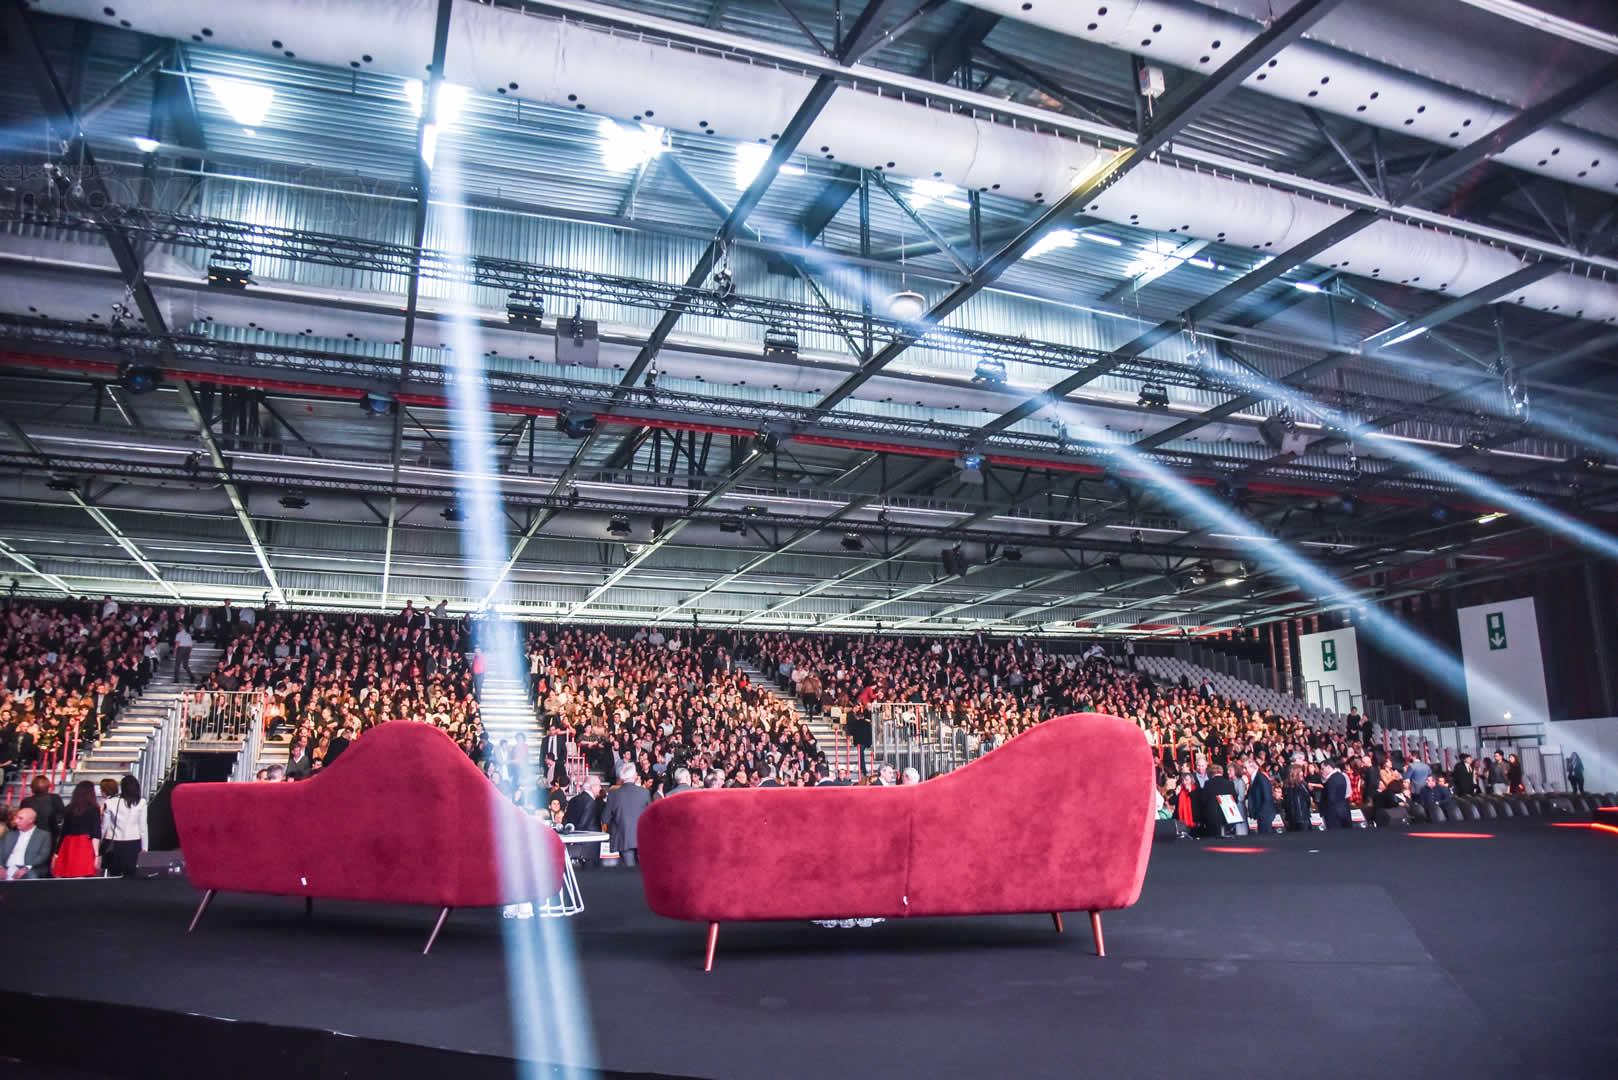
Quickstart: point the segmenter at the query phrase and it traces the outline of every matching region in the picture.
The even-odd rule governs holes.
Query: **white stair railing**
[[[182,702],[177,701],[170,704],[160,725],[141,750],[130,772],[139,782],[144,797],[153,796],[171,770],[184,736],[186,715]]]

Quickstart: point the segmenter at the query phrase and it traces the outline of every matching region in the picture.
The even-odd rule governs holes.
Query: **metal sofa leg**
[[[429,953],[452,909],[447,907],[442,907],[424,948],[422,952],[424,956]]]
[[[707,934],[704,972],[712,971],[720,923],[716,921],[709,923]]]
[[[312,916],[313,910],[313,896],[305,896],[305,914],[306,918]]]
[[[1060,912],[1051,912],[1051,916],[1055,930],[1058,934],[1062,934],[1064,930],[1062,915]]]
[[[1089,913],[1093,938],[1098,957],[1106,957],[1100,912],[1092,909]]]
[[[204,894],[188,928],[188,933],[193,933],[217,892],[215,889],[207,889]]]

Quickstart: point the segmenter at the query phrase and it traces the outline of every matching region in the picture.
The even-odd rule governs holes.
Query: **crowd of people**
[[[264,779],[299,780],[334,762],[367,729],[393,719],[430,723],[444,729],[512,798],[558,825],[598,824],[608,819],[610,792],[629,782],[653,796],[700,788],[901,782],[924,777],[864,755],[853,776],[833,770],[804,717],[822,716],[868,748],[875,704],[906,703],[933,717],[975,758],[1051,716],[1090,710],[1122,716],[1139,724],[1157,762],[1161,814],[1198,833],[1218,832],[1231,804],[1261,829],[1345,825],[1350,807],[1376,808],[1442,800],[1471,790],[1520,790],[1521,767],[1500,755],[1444,773],[1415,760],[1394,765],[1356,713],[1335,733],[1219,695],[1209,685],[1161,684],[1133,666],[1132,656],[1036,639],[894,637],[686,629],[529,626],[518,638],[537,734],[489,745],[479,702],[487,666],[485,630],[513,628],[450,615],[443,603],[387,614],[297,612],[226,605],[216,608],[124,607],[109,599],[94,604],[10,605],[0,635],[0,758],[15,775],[79,724],[88,743],[166,660],[203,690],[260,692],[269,728],[291,734],[289,758]],[[223,649],[218,664],[199,679],[189,666],[190,648],[207,639]],[[56,815],[49,815],[54,854],[64,837]],[[76,800],[74,835],[83,835],[84,799]]]
[[[0,611],[0,763],[8,783],[52,754],[65,750],[73,739],[88,747],[108,728],[124,704],[144,691],[183,621],[183,609],[121,604],[109,597],[98,602],[87,601],[50,605],[13,602]]]

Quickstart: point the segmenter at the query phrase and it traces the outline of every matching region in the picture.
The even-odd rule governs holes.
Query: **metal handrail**
[[[140,783],[142,794],[150,799],[167,777],[181,745],[184,723],[184,713],[181,701],[170,705],[158,729],[142,748],[130,772]]]
[[[258,722],[248,724],[246,735],[229,777],[229,782],[243,782],[255,779],[257,761],[262,747],[265,731],[262,715],[262,703],[259,702]],[[254,695],[262,700],[265,695]]]

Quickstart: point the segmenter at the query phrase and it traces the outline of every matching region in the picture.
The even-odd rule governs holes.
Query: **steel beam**
[[[53,128],[69,134],[62,160],[77,161],[82,174],[77,177],[87,205],[110,205],[112,201],[83,129],[36,35],[23,0],[0,1],[0,23]],[[285,597],[253,522],[245,499],[230,473],[229,467],[188,384],[181,380],[174,387],[192,422],[249,541],[274,598],[284,604]],[[162,312],[146,279],[140,257],[127,236],[115,226],[106,224],[100,229],[148,330],[158,338],[165,362],[177,361]]]

